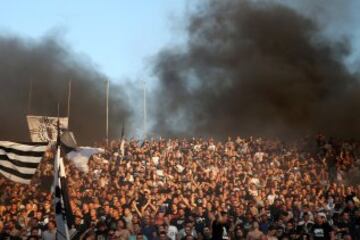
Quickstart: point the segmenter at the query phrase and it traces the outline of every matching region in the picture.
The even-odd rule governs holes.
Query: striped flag
[[[30,184],[32,178],[35,173],[38,166],[45,152],[48,148],[48,143],[20,143],[8,141],[0,141],[0,173],[10,180],[14,181],[19,183]]]
[[[57,235],[56,240],[66,240],[70,239],[69,228],[71,229],[73,222],[72,212],[69,200],[66,177],[65,169],[63,161],[63,158],[60,157],[60,146],[58,146],[55,159],[54,168],[54,183],[53,187],[54,195],[54,202],[55,216],[57,227]]]

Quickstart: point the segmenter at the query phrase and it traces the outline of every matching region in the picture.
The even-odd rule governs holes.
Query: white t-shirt
[[[201,149],[201,144],[198,144],[194,146],[194,150],[196,151],[200,151]]]
[[[257,161],[262,162],[265,155],[265,153],[263,152],[256,152],[254,155],[255,160],[259,160]]]
[[[216,146],[214,144],[210,144],[208,148],[209,150],[214,151],[216,150]]]
[[[255,177],[251,178],[250,182],[256,185],[257,186],[261,185],[260,184],[260,180],[257,178],[253,178]]]
[[[156,167],[159,163],[159,157],[158,156],[154,156],[153,158],[152,156],[152,160],[155,166],[156,164]]]
[[[176,237],[178,233],[178,230],[175,226],[171,225],[168,227],[167,236],[172,240],[176,240]]]
[[[276,197],[276,195],[275,194],[271,194],[267,196],[267,200],[268,200],[270,205],[272,205],[273,204]]]
[[[43,232],[42,239],[47,240],[55,240],[56,238],[56,230],[51,231],[47,230]]]

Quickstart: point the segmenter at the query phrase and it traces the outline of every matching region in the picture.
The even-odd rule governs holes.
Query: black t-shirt
[[[105,239],[103,240],[108,239],[108,232],[107,230],[103,231],[97,230],[96,233],[96,238],[99,239]]]
[[[235,223],[238,224],[240,224],[243,228],[244,221],[245,223],[245,219],[244,215],[235,215]]]
[[[355,193],[350,193],[352,194],[348,194],[345,199],[346,202],[351,201],[353,201],[353,198],[356,196]]]
[[[146,205],[147,200],[144,194],[140,194],[139,198],[135,201],[137,208],[140,209],[145,205]]]
[[[6,240],[10,240],[11,238],[11,237],[8,233],[4,232],[0,232],[0,239]]]
[[[352,227],[350,222],[345,222],[341,221],[343,222],[339,222],[337,225],[338,228],[341,229],[346,229],[344,230],[338,231],[337,234],[339,234],[342,238],[344,235],[345,234],[350,233],[350,228]]]
[[[179,217],[175,218],[171,221],[171,225],[174,225],[179,231],[184,228],[185,222],[185,217],[183,216],[184,217]]]
[[[314,225],[314,223],[310,222],[308,222],[301,225],[298,225],[297,230],[298,233],[302,234],[306,234],[311,233]]]
[[[281,208],[274,205],[273,205],[271,206],[270,207],[270,212],[272,220],[277,221],[280,216],[282,212],[282,210],[280,209]]]
[[[360,239],[360,218],[358,217],[352,220],[350,231],[351,235],[353,238],[354,239]]]
[[[332,228],[328,223],[324,223],[322,224],[314,224],[314,225],[311,231],[314,240],[326,240],[330,239],[330,233],[332,232]]]
[[[214,221],[212,226],[213,234],[213,240],[220,240],[229,239],[229,224],[219,223],[221,222],[215,221]]]
[[[91,218],[90,213],[87,213],[83,215],[84,224],[89,228],[91,225]]]
[[[195,223],[195,230],[198,232],[202,232],[205,226],[208,225],[209,225],[210,221],[206,214],[201,215],[203,216],[198,215],[194,215]]]

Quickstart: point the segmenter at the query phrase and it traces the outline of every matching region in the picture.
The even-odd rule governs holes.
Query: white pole
[[[67,116],[69,120],[70,118],[70,113],[71,97],[71,90],[72,80],[70,79],[68,87],[68,96],[67,111]]]
[[[109,136],[109,80],[107,80],[106,85],[106,142],[108,146]]]
[[[146,106],[147,108],[146,103],[146,83],[147,82],[143,81],[143,114],[144,118],[143,120],[144,140],[146,139],[147,135],[147,125],[146,127],[147,121],[147,111]]]
[[[32,85],[33,83],[31,78],[30,83],[30,85],[28,97],[28,107],[27,111],[28,109],[28,114],[31,114],[32,96]]]

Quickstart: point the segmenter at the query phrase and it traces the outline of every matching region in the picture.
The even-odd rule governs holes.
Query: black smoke
[[[187,29],[188,40],[184,47],[164,49],[156,58],[154,72],[159,81],[159,88],[156,94],[155,129],[163,134],[190,136],[194,135],[223,137],[240,134],[245,135],[296,136],[319,132],[334,136],[360,136],[360,90],[358,75],[349,72],[344,62],[351,52],[350,41],[343,37],[330,38],[323,33],[322,25],[317,20],[279,2],[258,1],[225,0],[223,1],[207,1],[190,14]],[[317,11],[321,14],[323,6]],[[324,22],[333,20],[329,18]]]
[[[107,79],[105,75],[96,70],[96,66],[84,57],[75,53],[55,34],[38,40],[26,39],[7,35],[0,36],[0,81],[1,85],[0,92],[0,139],[26,141],[29,137],[25,116],[29,114],[38,115],[57,116],[57,105],[60,104],[60,116],[67,116],[67,109],[68,81],[72,81],[72,91],[70,121],[70,128],[74,131],[78,142],[90,144],[105,138],[105,108],[106,104],[105,83]],[[111,137],[120,137],[122,121],[128,121],[131,113],[123,86],[111,84],[110,99],[110,129]],[[31,98],[29,96],[31,84],[32,88]]]

